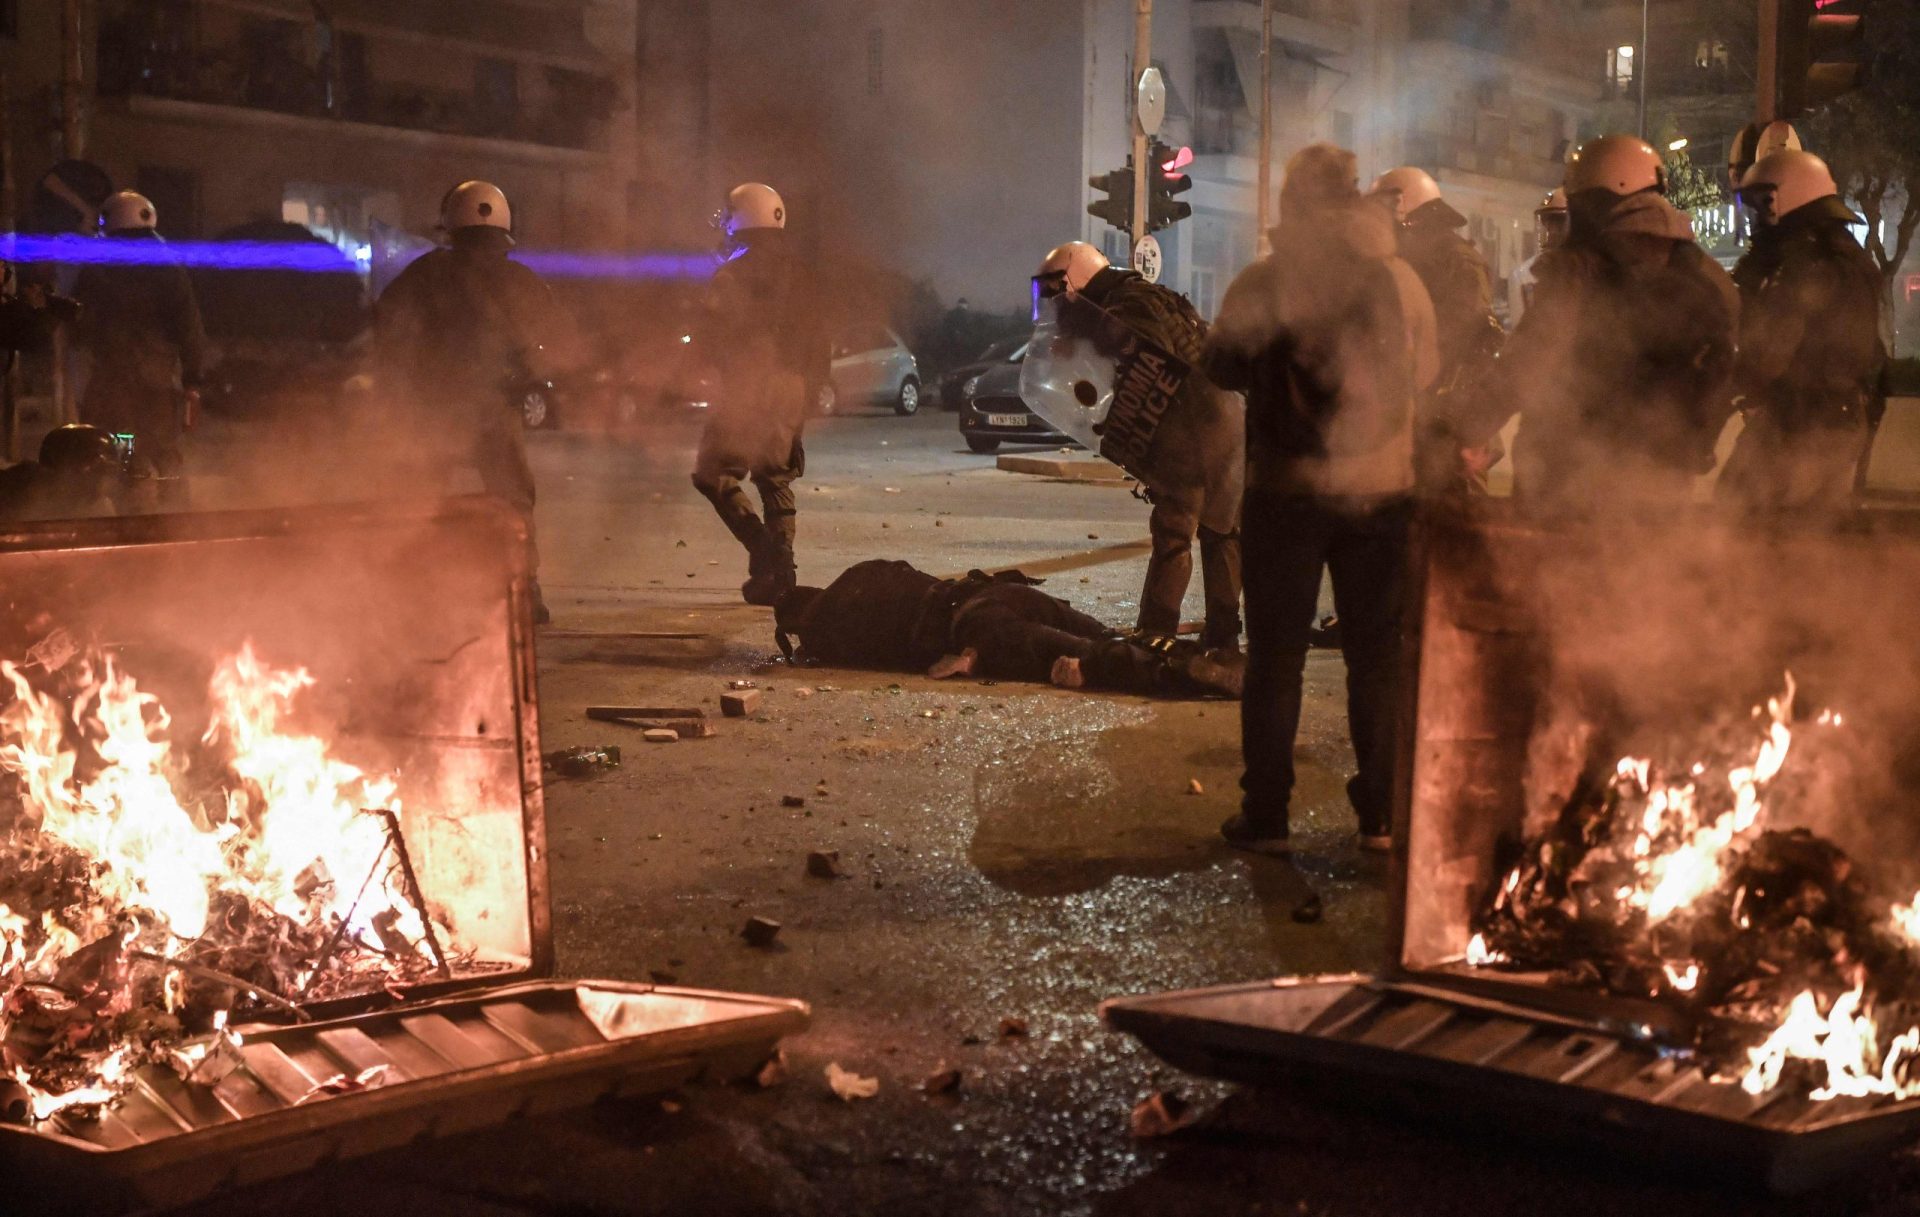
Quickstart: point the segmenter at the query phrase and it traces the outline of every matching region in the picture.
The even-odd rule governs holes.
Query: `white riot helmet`
[[[1404,166],[1387,171],[1376,178],[1368,192],[1368,196],[1391,206],[1397,223],[1406,224],[1413,213],[1428,204],[1441,199],[1442,193],[1438,184],[1430,174],[1416,167]]]
[[[1625,135],[1605,135],[1590,141],[1575,151],[1568,161],[1564,188],[1569,199],[1591,190],[1602,190],[1623,197],[1653,190],[1664,195],[1668,187],[1665,165],[1659,153],[1645,140]]]
[[[1541,250],[1554,249],[1565,242],[1570,230],[1570,214],[1567,193],[1564,188],[1556,188],[1544,198],[1535,213],[1537,243]]]
[[[1072,241],[1056,247],[1047,254],[1031,280],[1034,312],[1037,321],[1040,301],[1083,289],[1096,274],[1110,266],[1110,261],[1096,246],[1083,241]]]
[[[441,203],[441,227],[450,232],[473,227],[488,227],[512,231],[512,214],[507,198],[499,188],[487,182],[473,180],[460,183],[447,192]]]
[[[735,237],[744,229],[780,229],[785,227],[787,215],[783,200],[777,191],[763,183],[745,183],[730,190],[722,217],[722,228],[729,237]]]
[[[1761,225],[1773,226],[1805,206],[1837,196],[1838,188],[1826,163],[1813,153],[1797,150],[1782,150],[1763,157],[1746,172],[1741,183],[1739,198]]]
[[[121,191],[110,196],[102,205],[100,211],[100,227],[103,232],[110,233],[141,231],[154,231],[157,227],[157,212],[150,200],[137,192]]]
[[[1737,193],[1744,179],[1746,171],[1759,161],[1776,152],[1788,150],[1799,151],[1803,146],[1797,131],[1790,123],[1784,120],[1775,120],[1764,125],[1750,124],[1743,128],[1732,141],[1729,150],[1728,166],[1729,180],[1733,190]]]

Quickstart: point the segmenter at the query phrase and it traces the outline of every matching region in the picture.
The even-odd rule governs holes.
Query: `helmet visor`
[[[1769,226],[1777,222],[1779,217],[1776,212],[1778,188],[1773,182],[1759,182],[1741,188],[1737,193],[1738,202],[1750,215],[1756,223]]]
[[[1064,295],[1067,289],[1067,271],[1063,270],[1045,271],[1031,277],[1031,289],[1032,319],[1037,323],[1040,319],[1041,306],[1044,301]]]

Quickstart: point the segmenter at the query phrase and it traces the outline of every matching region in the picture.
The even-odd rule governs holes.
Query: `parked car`
[[[888,405],[901,416],[916,414],[921,401],[921,381],[915,357],[895,333],[882,326],[854,332],[834,345],[829,386],[823,387],[815,409],[824,415],[849,405]]]
[[[937,383],[938,398],[943,409],[951,411],[960,409],[965,400],[964,387],[972,378],[1003,362],[1017,363],[1023,357],[1028,340],[1025,336],[1017,336],[993,343],[980,353],[975,360],[955,367],[942,375]]]
[[[963,384],[964,400],[958,415],[959,430],[970,451],[983,454],[994,452],[1004,443],[1059,445],[1075,442],[1029,409],[1020,396],[1021,361],[1017,359],[998,363]]]

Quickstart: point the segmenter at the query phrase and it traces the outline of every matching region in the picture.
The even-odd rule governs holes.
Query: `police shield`
[[[1153,478],[1151,460],[1154,435],[1189,374],[1188,365],[1091,302],[1075,297],[1056,297],[1040,301],[1035,332],[1022,366],[1020,389],[1024,404],[1056,428],[1151,485]]]
[[[1115,358],[1098,350],[1084,326],[1073,324],[1063,314],[1093,308],[1081,301],[1056,297],[1039,302],[1037,324],[1021,367],[1020,394],[1025,404],[1043,419],[1090,450],[1099,448],[1101,430],[1114,398]]]

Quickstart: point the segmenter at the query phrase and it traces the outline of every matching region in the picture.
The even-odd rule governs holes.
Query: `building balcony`
[[[1304,56],[1344,56],[1356,49],[1357,7],[1343,0],[1328,3],[1317,0],[1274,0],[1273,39]],[[1219,29],[1252,38],[1256,48],[1262,22],[1260,0],[1197,0],[1192,6],[1192,22],[1196,29]]]
[[[472,24],[441,30],[454,10],[428,0],[399,6],[376,0],[330,0],[324,23],[309,0],[197,0],[166,6],[137,2],[103,12],[98,44],[99,92],[107,99],[150,99],[432,134],[534,144],[583,152],[601,147],[619,92],[608,63],[585,43],[580,24],[580,0],[550,0],[530,17],[527,0],[514,4],[461,3]],[[509,41],[503,21],[511,15],[526,20],[526,36],[518,47],[494,46]],[[427,80],[407,79],[416,64],[426,69]]]
[[[1407,162],[1440,171],[1451,170],[1539,187],[1544,191],[1560,185],[1565,175],[1565,162],[1545,155],[1532,155],[1509,148],[1491,148],[1468,141],[1428,132],[1409,132],[1404,143]]]

